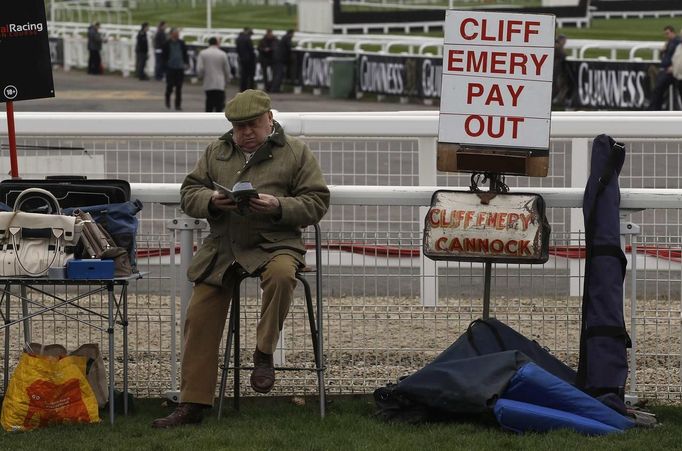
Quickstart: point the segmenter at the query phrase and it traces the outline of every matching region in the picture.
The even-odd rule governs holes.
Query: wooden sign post
[[[536,15],[460,10],[447,10],[444,24],[443,69],[437,152],[437,170],[474,173],[470,192],[439,191],[434,194],[425,222],[423,248],[424,255],[434,260],[479,261],[484,263],[483,318],[489,316],[492,264],[496,262],[513,263],[543,263],[547,261],[550,228],[545,216],[543,199],[535,194],[507,194],[508,189],[503,180],[503,174],[545,177],[548,173],[554,50],[555,18],[551,15]],[[490,184],[490,190],[484,194],[474,181],[482,173]]]

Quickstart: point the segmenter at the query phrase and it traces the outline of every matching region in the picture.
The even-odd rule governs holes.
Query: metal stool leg
[[[235,302],[233,300],[230,310],[228,326],[228,332],[224,354],[223,364],[219,392],[218,419],[221,418],[227,380],[232,342],[234,335],[235,312],[234,309]]]
[[[239,279],[235,286],[232,301],[235,315],[234,328],[234,353],[235,365],[233,394],[233,405],[235,410],[239,412],[240,382],[240,368],[241,364],[240,355],[240,301],[241,303],[240,294],[240,286],[245,277]]]
[[[306,307],[310,330],[316,368],[315,368],[318,378],[318,392],[320,399],[320,413],[321,417],[325,417],[325,409],[326,403],[325,399],[324,378],[323,374],[324,368],[322,363],[322,359],[321,320],[321,306],[319,296],[317,300],[318,312],[318,321],[316,322],[310,286],[307,280],[298,272],[295,277],[300,281],[304,288]]]
[[[306,307],[310,330],[316,367],[320,367],[319,357],[317,352],[319,343],[318,342],[317,329],[313,307],[311,291],[309,283],[301,274],[297,273],[296,278],[300,281],[303,286],[306,304]]]
[[[319,224],[314,224],[315,238],[315,248],[316,274],[315,272],[316,288],[317,340],[318,345],[316,351],[317,363],[318,387],[320,407],[320,414],[321,418],[325,418],[326,408],[326,394],[324,376],[325,365],[323,347],[324,349],[323,330],[323,309],[322,286],[322,244],[321,246],[322,236]]]

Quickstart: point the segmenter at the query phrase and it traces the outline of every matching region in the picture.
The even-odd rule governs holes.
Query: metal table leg
[[[122,315],[123,331],[123,356],[124,360],[123,365],[123,384],[124,388],[123,392],[124,398],[124,415],[128,415],[128,323],[127,300],[127,284],[121,286]]]
[[[27,291],[26,286],[22,285],[20,287],[20,292],[22,301],[22,316],[25,318],[29,318],[29,311],[27,299]],[[23,323],[24,341],[25,345],[31,343],[31,334],[30,321],[29,319],[25,319]]]
[[[3,299],[5,303],[5,316],[4,320],[5,324],[5,332],[4,355],[4,361],[3,376],[4,380],[3,387],[3,394],[6,395],[8,385],[9,375],[9,369],[10,335],[9,327],[10,317],[10,295],[11,285],[7,284],[5,286],[5,290],[3,294]]]
[[[109,412],[111,425],[114,424],[114,357],[114,329],[115,325],[114,310],[115,299],[114,296],[113,284],[109,283],[107,286],[108,296],[108,328],[107,332],[109,337]]]

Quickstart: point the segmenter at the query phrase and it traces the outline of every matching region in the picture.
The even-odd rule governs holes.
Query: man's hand
[[[278,199],[270,194],[266,194],[260,193],[258,198],[251,198],[249,201],[249,206],[252,211],[257,212],[263,213],[274,212],[278,211],[280,207],[280,203]]]
[[[226,211],[236,210],[237,206],[235,202],[228,197],[224,195],[217,191],[214,191],[211,197],[210,202],[212,206],[219,210]]]

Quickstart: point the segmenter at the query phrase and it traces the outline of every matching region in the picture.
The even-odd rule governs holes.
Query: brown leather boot
[[[250,381],[252,387],[256,392],[263,393],[270,393],[275,381],[273,354],[267,354],[260,352],[257,347],[253,355],[254,368],[251,374]]]
[[[169,415],[163,418],[155,419],[152,423],[152,428],[171,428],[188,424],[197,424],[201,422],[203,418],[203,411],[204,407],[202,404],[190,403],[180,403],[174,411]]]

